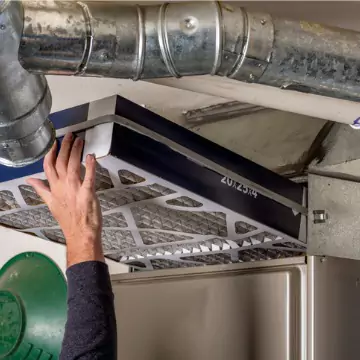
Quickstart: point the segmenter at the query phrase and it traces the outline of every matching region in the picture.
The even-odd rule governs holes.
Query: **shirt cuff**
[[[68,282],[68,297],[71,298],[75,294],[80,292],[85,293],[104,292],[108,293],[108,292],[112,293],[110,277],[108,267],[104,262],[96,261],[88,261],[73,265],[67,269],[66,273]]]

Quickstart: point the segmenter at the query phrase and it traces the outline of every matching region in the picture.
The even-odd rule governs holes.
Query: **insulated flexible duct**
[[[108,77],[138,79],[166,77],[176,77],[207,74],[226,76],[239,81],[254,82],[277,87],[355,101],[360,97],[360,33],[327,27],[302,21],[286,20],[274,18],[268,14],[248,12],[235,3],[209,2],[174,3],[147,6],[125,5],[114,2],[75,2],[27,1],[23,3],[24,13],[24,23],[19,50],[19,60],[23,68],[34,74],[46,74]]]

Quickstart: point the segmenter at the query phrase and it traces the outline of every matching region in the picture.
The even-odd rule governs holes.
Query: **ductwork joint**
[[[215,2],[216,13],[215,17],[216,21],[216,29],[215,50],[215,55],[214,64],[213,68],[211,72],[211,75],[216,75],[218,72],[221,65],[222,58],[221,53],[222,55],[223,43],[223,30],[222,15],[221,8],[219,2]]]
[[[133,78],[134,82],[135,81],[139,80],[143,71],[145,56],[145,44],[146,40],[145,29],[144,18],[143,13],[141,8],[138,4],[136,7],[137,8],[138,22],[138,47],[137,60],[135,74]]]
[[[265,71],[270,61],[274,40],[274,27],[272,19],[269,14],[255,13],[249,13],[243,8],[244,15],[245,33],[244,31],[245,41],[242,51],[237,63],[234,67],[232,71],[228,76],[233,79],[249,82],[258,82]]]
[[[94,36],[92,22],[92,16],[89,8],[85,3],[81,2],[77,2],[77,3],[81,8],[83,12],[85,21],[86,33],[85,41],[85,45],[83,57],[77,71],[74,75],[79,76],[84,75],[88,66],[92,52],[93,48],[93,42]]]
[[[168,38],[166,28],[166,24],[165,19],[168,3],[165,3],[160,6],[158,21],[158,33],[160,49],[164,62],[169,72],[173,77],[180,78],[181,76],[177,70],[173,60],[170,52]],[[191,25],[191,19],[184,19],[185,27],[189,29],[188,25]]]

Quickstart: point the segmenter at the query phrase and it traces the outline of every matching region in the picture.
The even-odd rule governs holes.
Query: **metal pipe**
[[[51,146],[54,140],[55,136],[51,122],[47,119],[51,106],[51,95],[44,76],[40,75],[35,76],[23,69],[19,63],[17,54],[23,26],[23,16],[21,4],[18,2],[0,1],[0,8],[0,124],[0,164],[11,166],[22,166],[32,163],[43,156]]]
[[[241,81],[261,84],[355,101],[360,99],[360,33],[298,21],[278,19],[266,14],[249,12],[235,4],[210,2],[173,3],[147,6],[123,5],[113,2],[91,2],[25,1],[24,5],[24,23],[19,52],[19,60],[23,68],[34,74],[52,74],[140,79],[210,74],[224,76]]]
[[[25,14],[24,30],[19,55],[23,67],[34,73],[93,76],[99,76],[135,79],[173,76],[177,77],[196,74],[217,73],[221,62],[221,54],[220,9],[218,3],[203,3],[166,4],[155,6],[122,6],[117,3],[77,2],[45,2],[45,8],[41,2],[24,2]]]
[[[24,68],[35,73],[98,76],[138,79],[209,74],[226,76],[236,80],[250,82],[355,101],[360,98],[360,33],[341,29],[331,28],[302,21],[285,20],[272,17],[268,14],[249,12],[235,4],[212,2],[173,3],[149,6],[120,5],[116,3],[45,2],[26,1],[24,29],[19,55]]]

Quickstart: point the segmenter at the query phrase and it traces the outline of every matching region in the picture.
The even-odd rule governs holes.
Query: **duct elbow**
[[[32,75],[22,67],[18,59],[18,52],[23,25],[23,15],[21,3],[16,1],[2,1],[0,5],[0,118],[0,164],[12,167],[20,167],[33,163],[43,157],[52,145],[55,139],[55,133],[51,123],[48,119],[51,107],[51,95],[45,77],[41,75]]]

